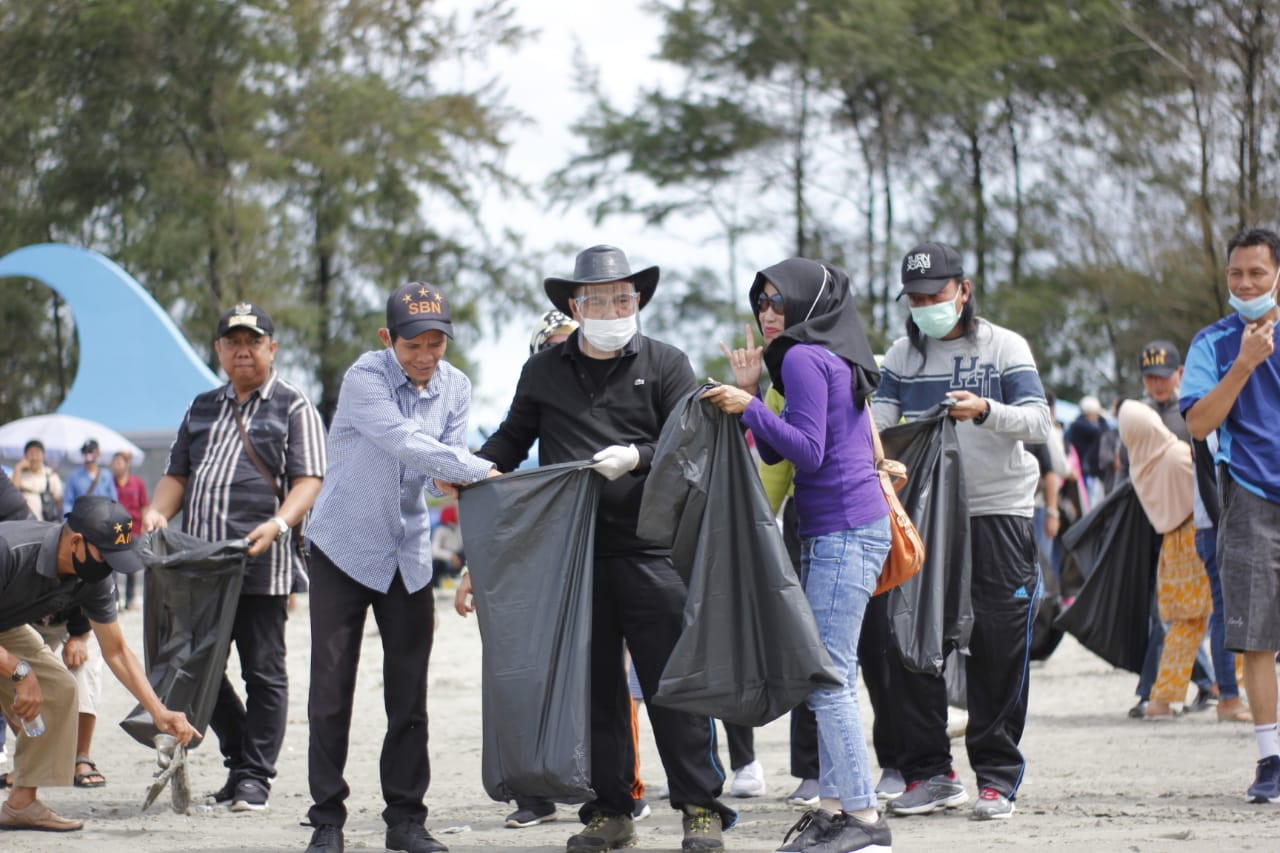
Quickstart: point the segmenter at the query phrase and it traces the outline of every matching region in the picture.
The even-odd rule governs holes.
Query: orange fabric
[[[1154,701],[1169,703],[1185,702],[1192,669],[1197,651],[1203,639],[1208,620],[1206,616],[1198,619],[1181,619],[1171,621],[1165,635],[1157,680],[1153,686],[1150,698]]]
[[[1209,582],[1202,562],[1194,550],[1194,523],[1189,519],[1176,529],[1165,534],[1160,551],[1157,573],[1157,602],[1161,619],[1168,623],[1157,679],[1151,693],[1151,700],[1168,703],[1184,702],[1196,653],[1203,640],[1212,604]]]
[[[1194,549],[1194,525],[1189,517],[1182,525],[1164,535],[1160,552],[1157,573],[1157,600],[1161,621],[1184,619],[1207,618],[1212,611],[1211,589],[1203,563]]]

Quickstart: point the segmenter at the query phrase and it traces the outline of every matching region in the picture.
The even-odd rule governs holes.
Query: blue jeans
[[[1196,530],[1195,535],[1196,550],[1203,562],[1210,582],[1213,608],[1209,621],[1210,647],[1214,673],[1219,689],[1219,699],[1238,698],[1239,688],[1236,679],[1235,654],[1225,648],[1225,629],[1223,597],[1221,580],[1216,560],[1216,530],[1209,528]]]
[[[877,803],[856,690],[858,663],[857,648],[865,611],[891,545],[888,516],[863,526],[802,540],[801,577],[822,641],[845,685],[839,688],[813,690],[806,701],[817,719],[819,756],[819,795],[824,798],[839,799],[845,812],[874,808]]]

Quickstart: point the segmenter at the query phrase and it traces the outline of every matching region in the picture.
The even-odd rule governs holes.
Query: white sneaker
[[[735,771],[734,778],[729,792],[730,796],[742,798],[763,797],[766,793],[766,787],[765,775],[762,765],[757,761],[753,761]]]

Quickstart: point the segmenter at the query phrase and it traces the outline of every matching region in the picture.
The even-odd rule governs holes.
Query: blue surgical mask
[[[909,308],[912,319],[923,334],[936,339],[941,339],[952,331],[960,319],[960,314],[954,300],[925,306]],[[961,293],[958,289],[957,299]]]
[[[1239,299],[1234,293],[1229,294],[1228,303],[1246,320],[1251,322],[1260,319],[1276,307],[1275,288],[1277,281],[1280,277],[1280,270],[1277,270],[1276,276],[1273,280],[1271,289],[1261,295],[1248,300]]]

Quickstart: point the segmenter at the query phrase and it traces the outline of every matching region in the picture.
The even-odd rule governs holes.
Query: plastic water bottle
[[[41,714],[38,714],[30,720],[24,719],[21,720],[21,726],[24,733],[27,737],[37,737],[42,735],[45,731],[45,725]]]

